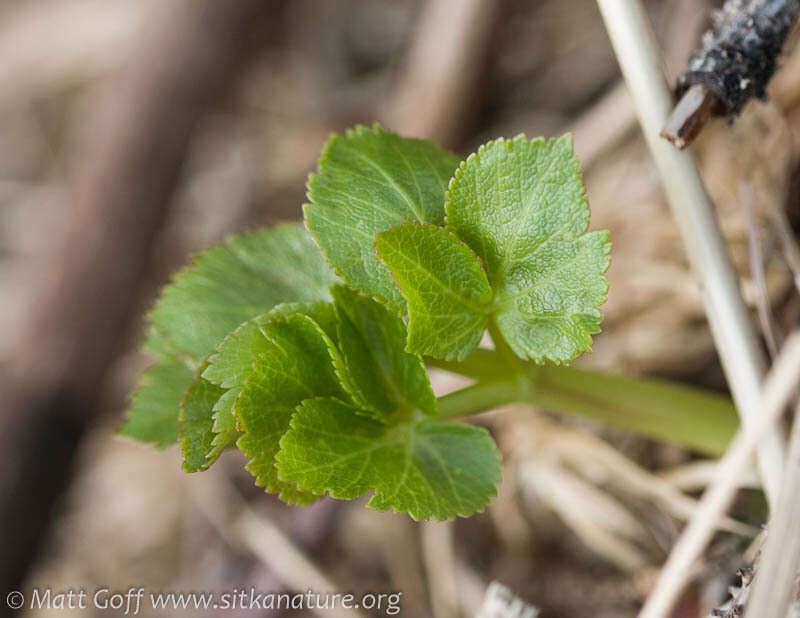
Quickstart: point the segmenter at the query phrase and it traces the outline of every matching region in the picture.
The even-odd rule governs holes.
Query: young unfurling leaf
[[[198,424],[205,426],[210,424],[212,437],[209,445],[201,444],[196,448],[206,448],[205,468],[212,464],[225,449],[233,445],[239,435],[235,420],[234,405],[260,356],[270,350],[270,342],[261,330],[269,323],[284,320],[299,314],[311,317],[330,338],[336,339],[336,327],[334,309],[331,304],[321,301],[302,303],[282,303],[270,311],[245,322],[227,336],[218,346],[205,365],[199,381],[208,381],[223,388],[218,399],[205,409],[204,414],[197,411],[189,418],[183,421],[181,434],[192,432],[197,433],[202,430],[192,426]]]
[[[271,322],[283,321],[296,315],[304,315],[310,317],[333,340],[336,336],[336,325],[333,306],[329,302],[316,301],[305,303],[281,303],[270,311],[255,317],[242,324],[223,339],[209,359],[209,364],[202,374],[204,378],[226,389],[243,385],[253,368],[254,363],[268,348],[269,342],[262,332],[262,328]]]
[[[487,325],[492,299],[492,291],[480,261],[474,252],[450,232],[435,226],[409,223],[392,229],[377,236],[376,248],[379,256],[388,266],[407,300],[409,319],[408,349],[413,352],[450,360],[463,360],[477,345]]]
[[[213,450],[214,444],[213,418],[211,412],[225,391],[219,387],[204,379],[198,375],[195,380],[189,387],[181,404],[180,418],[181,424],[180,437],[184,462],[183,467],[186,472],[193,472],[206,469],[213,461],[209,461],[208,455]],[[201,366],[198,373],[202,373],[205,366]]]

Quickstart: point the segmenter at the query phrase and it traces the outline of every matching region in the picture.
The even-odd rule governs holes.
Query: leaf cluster
[[[464,161],[426,141],[404,138],[376,127],[360,127],[330,139],[308,184],[309,203],[304,206],[306,228],[290,223],[232,239],[200,255],[166,287],[150,316],[152,329],[144,347],[157,358],[134,393],[122,434],[163,447],[179,440],[186,471],[206,470],[226,448],[235,446],[245,453],[256,482],[288,502],[306,505],[324,494],[347,500],[372,492],[369,507],[405,512],[418,519],[467,516],[483,509],[493,494],[500,475],[500,456],[490,435],[483,427],[441,419],[423,357],[460,361],[470,355],[488,327],[496,341],[524,360],[567,362],[588,349],[601,321],[597,307],[605,300],[609,244],[607,232],[586,232],[589,211],[570,138],[497,140],[484,146]]]

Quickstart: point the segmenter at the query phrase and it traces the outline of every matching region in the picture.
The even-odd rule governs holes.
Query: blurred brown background
[[[405,135],[428,137],[465,155],[490,138],[519,134],[554,136],[572,130],[582,164],[596,228],[609,228],[614,245],[604,329],[585,363],[623,373],[649,373],[724,389],[698,295],[594,3],[587,0],[294,0],[5,0],[0,7],[0,350],[3,395],[0,413],[0,583],[26,591],[32,587],[176,590],[304,590],[316,583],[350,591],[403,591],[403,616],[474,616],[488,582],[497,579],[550,616],[629,616],[635,613],[708,471],[681,450],[530,408],[483,415],[505,455],[504,484],[488,512],[464,521],[429,524],[328,500],[307,509],[285,507],[253,486],[237,451],[204,475],[183,475],[176,448],[158,453],[113,436],[130,392],[147,360],[136,351],[147,309],[174,269],[227,234],[300,215],[305,181],[329,132],[376,121]],[[767,346],[798,321],[798,257],[792,224],[799,221],[797,155],[800,148],[800,55],[793,37],[771,86],[769,103],[751,103],[734,125],[714,120],[694,148]],[[707,23],[709,2],[694,0],[651,0],[647,5],[674,79]],[[677,615],[700,616],[721,599],[743,547],[721,540],[708,570]],[[763,514],[756,494],[740,500],[738,515],[758,525]]]

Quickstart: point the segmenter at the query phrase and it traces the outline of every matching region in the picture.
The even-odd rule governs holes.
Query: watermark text
[[[393,616],[400,612],[401,592],[351,594],[353,593],[319,593],[309,590],[303,593],[281,593],[260,591],[253,587],[219,592],[187,591],[150,591],[143,587],[132,586],[126,590],[113,590],[107,587],[100,587],[88,592],[85,588],[56,589],[35,587],[28,592],[12,591],[6,595],[6,604],[11,610],[35,609],[83,610],[88,609],[112,611],[120,615],[135,616],[144,610],[279,610],[361,609],[375,612],[379,615]]]

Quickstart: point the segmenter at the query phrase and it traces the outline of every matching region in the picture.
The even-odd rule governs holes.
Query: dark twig
[[[765,98],[767,84],[777,68],[777,60],[789,31],[800,9],[800,0],[728,0],[720,10],[714,13],[712,29],[703,36],[702,47],[690,57],[687,70],[679,77],[676,90],[680,99],[660,135],[682,149],[695,138],[711,115],[736,116],[751,97]]]
[[[673,110],[669,117],[667,122],[660,135],[673,143],[677,148],[682,149],[694,140],[719,104],[718,99],[702,84],[695,84],[689,88]]]

